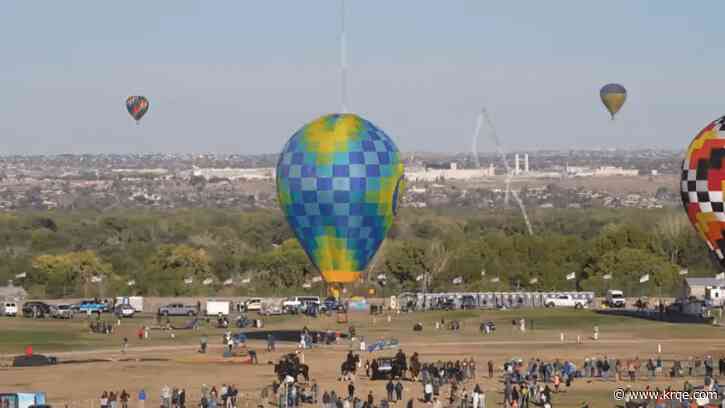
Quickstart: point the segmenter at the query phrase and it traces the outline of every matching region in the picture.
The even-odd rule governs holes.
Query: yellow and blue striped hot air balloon
[[[626,89],[622,85],[611,83],[602,87],[600,91],[600,98],[610,114],[612,119],[621,108],[626,101],[627,93]]]
[[[298,130],[289,140],[281,153],[277,166],[276,178],[279,203],[291,228],[312,262],[319,270],[326,282],[335,285],[357,281],[385,238],[393,222],[403,181],[403,166],[398,149],[390,137],[370,122],[354,114],[330,114],[317,119]]]

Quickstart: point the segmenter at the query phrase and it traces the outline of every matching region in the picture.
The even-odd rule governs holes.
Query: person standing
[[[161,391],[161,395],[162,407],[165,408],[170,408],[171,400],[171,391],[168,385],[164,385],[164,386]]]
[[[182,388],[179,394],[179,408],[185,408],[186,392],[184,388]]]
[[[100,401],[100,407],[103,408],[108,408],[108,403],[109,401],[108,394],[105,390],[102,394],[99,403]]]
[[[146,395],[145,391],[142,388],[139,392],[138,396],[139,408],[144,408],[145,405]]]
[[[488,364],[488,368],[489,378],[493,378],[494,369],[493,362],[490,360],[489,359],[487,366]]]
[[[128,338],[126,337],[124,337],[122,347],[122,353],[125,354],[127,350],[128,346]]]
[[[403,386],[400,380],[399,379],[396,385],[395,384],[396,401],[402,401],[403,387]]]
[[[392,379],[390,379],[386,385],[387,397],[388,401],[392,401],[394,400],[394,396],[393,396],[395,388],[395,386],[393,383]]]
[[[353,383],[351,381],[348,385],[348,396],[351,400],[354,396],[355,392],[355,387]]]
[[[119,397],[121,403],[121,407],[124,408],[128,408],[128,400],[130,396],[129,395],[126,391],[127,390],[123,389]]]
[[[429,382],[427,382],[424,386],[424,402],[428,403],[431,402],[431,398],[433,393],[433,385]]]
[[[523,408],[529,408],[529,388],[525,384],[521,386],[520,396],[521,402],[520,407]]]

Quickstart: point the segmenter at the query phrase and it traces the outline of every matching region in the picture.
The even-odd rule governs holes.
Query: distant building
[[[713,291],[713,289],[721,290],[725,290],[725,279],[710,278],[702,277],[689,277],[684,280],[682,291],[682,297],[684,298],[695,297],[699,299],[704,299],[709,291]]]
[[[169,170],[162,168],[151,168],[129,169],[122,169],[112,169],[112,173],[117,173],[133,175],[164,175],[169,174]]]
[[[274,168],[202,168],[194,167],[192,171],[193,176],[202,177],[208,180],[214,178],[234,180],[239,179],[274,180],[276,172]]]
[[[13,285],[12,281],[9,281],[8,286],[0,287],[0,300],[24,300],[27,296],[27,292],[22,287],[18,287]]]
[[[635,176],[639,175],[639,171],[636,169],[624,169],[620,167],[604,166],[605,167],[600,167],[594,170],[594,177],[611,176]]]
[[[410,181],[427,181],[450,180],[468,180],[480,178],[491,177],[495,175],[495,167],[491,163],[488,168],[472,169],[458,169],[457,164],[452,162],[449,169],[414,168],[413,168],[405,172],[405,178]]]

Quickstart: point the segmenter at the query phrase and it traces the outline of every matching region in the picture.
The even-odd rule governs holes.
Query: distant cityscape
[[[165,209],[188,207],[229,208],[276,208],[275,171],[277,155],[161,154],[140,155],[136,154],[90,154],[86,155],[19,156],[0,156],[0,210],[100,209],[147,207]],[[402,205],[420,208],[454,207],[495,208],[505,205],[508,188],[517,191],[527,204],[544,208],[621,207],[658,208],[679,204],[678,181],[682,152],[662,150],[613,150],[512,152],[508,158],[510,167],[508,172],[497,155],[483,154],[476,158],[469,154],[442,154],[418,153],[405,155],[407,188]]]

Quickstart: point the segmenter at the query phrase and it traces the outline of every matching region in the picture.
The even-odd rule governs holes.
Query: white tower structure
[[[529,156],[527,152],[524,156],[524,171],[525,173],[529,173],[530,170],[529,165]]]
[[[515,166],[514,175],[519,175],[520,173],[520,160],[519,155],[517,152],[515,155]]]

